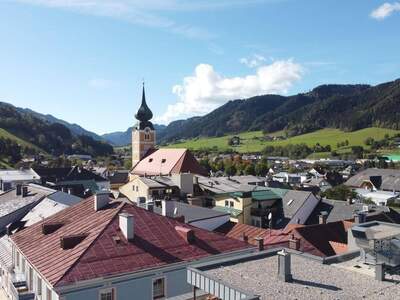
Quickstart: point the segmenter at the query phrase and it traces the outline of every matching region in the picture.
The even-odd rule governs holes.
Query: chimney
[[[119,216],[119,226],[121,231],[126,239],[129,241],[134,239],[134,219],[133,215],[126,213],[120,213]]]
[[[195,242],[195,233],[192,229],[181,226],[175,226],[175,229],[180,236],[188,243],[191,244]]]
[[[300,239],[294,237],[293,233],[290,237],[289,242],[288,240],[289,244],[289,248],[294,250],[299,251],[300,247]]]
[[[20,196],[22,192],[22,185],[21,184],[17,184],[16,187],[16,196]]]
[[[384,281],[385,279],[385,264],[381,262],[377,262],[375,266],[375,279],[379,281]]]
[[[68,194],[72,195],[73,193],[73,189],[72,188],[68,188]]]
[[[248,236],[244,233],[243,232],[242,239],[245,243],[248,243]]]
[[[94,197],[94,210],[97,211],[101,210],[101,209],[109,203],[109,192],[107,191],[100,191],[96,193]]]
[[[279,279],[284,282],[292,282],[293,278],[292,279],[291,268],[291,258],[290,253],[286,252],[284,248],[283,250],[277,253],[278,257],[278,279]]]
[[[326,211],[322,211],[320,215],[319,216],[319,224],[326,224],[327,222],[328,213]]]
[[[28,187],[27,186],[23,186],[22,189],[22,197],[26,197],[28,194]]]
[[[174,213],[175,205],[174,201],[166,200],[162,200],[162,215],[168,217],[174,217]]]
[[[264,239],[261,237],[256,237],[255,240],[257,243],[258,249],[259,251],[263,251],[264,249]]]

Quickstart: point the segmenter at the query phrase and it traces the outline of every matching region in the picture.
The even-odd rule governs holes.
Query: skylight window
[[[295,200],[292,199],[291,198],[287,204],[287,206],[290,206],[293,202]]]

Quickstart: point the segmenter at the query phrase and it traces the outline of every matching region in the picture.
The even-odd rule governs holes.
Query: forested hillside
[[[12,105],[5,103],[0,103],[0,128],[33,146],[22,145],[23,148],[31,149],[28,151],[38,153],[42,150],[47,153],[55,156],[63,154],[88,154],[94,156],[100,156],[109,154],[113,152],[112,146],[106,143],[95,140],[91,137],[83,135],[75,135],[64,125],[57,123],[50,123],[42,119],[38,118],[32,113],[20,111]],[[13,140],[3,138],[2,143],[10,145],[3,146],[12,149],[16,146],[9,141]],[[22,143],[17,142],[18,145]]]
[[[335,128],[347,131],[352,131],[369,127],[377,127],[393,129],[400,129],[400,80],[375,86],[363,85],[326,85],[320,86],[307,93],[287,97],[274,95],[259,96],[243,100],[233,100],[202,117],[196,117],[170,123],[164,131],[162,138],[164,142],[203,136],[212,137],[253,130],[262,130],[266,132],[273,132],[281,130],[285,130],[289,136],[293,136],[310,132],[324,128]]]

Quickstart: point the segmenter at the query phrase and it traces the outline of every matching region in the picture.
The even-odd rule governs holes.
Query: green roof
[[[242,212],[241,210],[230,207],[219,206],[215,206],[213,209],[218,211],[223,212],[229,213],[232,217],[237,218]]]
[[[282,197],[277,193],[271,190],[265,190],[263,191],[256,191],[252,192],[252,199],[254,200],[261,201],[268,200],[281,199]]]
[[[286,195],[286,193],[290,191],[290,189],[273,188],[272,188],[270,188],[274,193],[278,195],[282,198]]]

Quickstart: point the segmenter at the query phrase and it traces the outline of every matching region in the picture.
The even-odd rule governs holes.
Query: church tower
[[[153,114],[147,105],[145,95],[145,91],[144,84],[143,82],[142,100],[141,105],[136,113],[135,117],[138,121],[134,127],[132,131],[132,167],[134,167],[145,155],[149,150],[155,147],[156,141],[156,135],[153,124],[149,121],[153,118]]]

